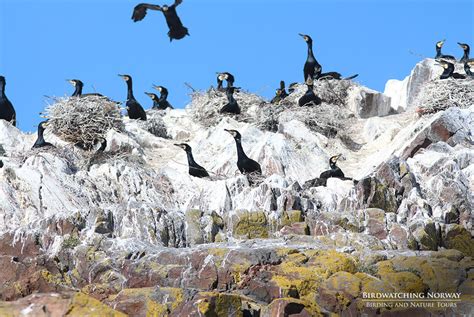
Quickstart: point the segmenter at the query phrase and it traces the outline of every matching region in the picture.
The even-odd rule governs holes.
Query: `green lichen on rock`
[[[230,316],[243,317],[242,306],[242,301],[239,295],[231,294],[227,294],[215,292],[202,292],[198,294],[201,298],[196,301],[197,306],[200,316],[210,317],[219,316]]]
[[[67,316],[88,317],[88,316],[93,317],[97,316],[110,317],[121,317],[126,315],[113,309],[97,300],[85,294],[81,293],[77,293],[73,298],[68,311]]]
[[[434,222],[430,222],[423,227],[418,228],[412,233],[417,242],[420,249],[425,250],[434,250],[434,251],[438,250],[438,246],[440,245],[440,238]]]
[[[454,225],[446,234],[444,241],[445,248],[460,250],[466,256],[474,257],[474,240],[469,231],[460,225]]]
[[[269,230],[268,225],[267,218],[264,212],[260,211],[256,212],[240,211],[234,217],[233,224],[233,237],[242,239],[269,238]]]
[[[398,206],[394,189],[382,183],[376,179],[373,179],[371,184],[372,186],[372,194],[373,194],[368,207],[371,208],[378,208],[383,210],[386,212],[397,212]]]

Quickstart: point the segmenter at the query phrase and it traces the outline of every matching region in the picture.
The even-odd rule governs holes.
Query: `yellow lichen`
[[[126,315],[113,309],[97,300],[85,294],[82,293],[78,293],[73,296],[67,315],[67,316],[74,317],[74,316],[81,317],[94,317],[98,316],[105,317],[125,317]]]

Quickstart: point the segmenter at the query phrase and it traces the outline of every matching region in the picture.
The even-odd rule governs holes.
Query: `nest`
[[[147,121],[139,121],[139,125],[146,130],[155,136],[165,138],[169,138],[166,126],[163,120],[163,116],[167,112],[163,110],[148,110],[147,113]]]
[[[280,123],[295,119],[305,123],[312,130],[321,133],[329,137],[333,137],[348,123],[348,119],[353,118],[354,114],[345,107],[349,89],[355,84],[349,80],[320,80],[314,82],[314,91],[324,102],[320,105],[309,107],[298,107],[298,101],[307,89],[306,85],[301,84],[294,86],[295,91],[278,104],[269,104],[257,95],[244,92],[235,93],[234,97],[241,108],[241,115],[231,115],[238,121],[251,123],[263,130],[277,132]],[[220,109],[228,102],[224,93],[211,89],[205,93],[198,92],[192,93],[192,100],[187,109],[197,121],[205,126],[216,126],[222,118],[230,115],[218,113]]]
[[[187,108],[189,112],[195,120],[204,126],[208,127],[217,125],[224,117],[231,116],[237,120],[243,122],[252,122],[253,113],[252,108],[266,102],[259,95],[243,92],[235,92],[234,97],[238,103],[242,113],[238,115],[228,114],[223,114],[219,112],[222,107],[228,103],[228,101],[225,92],[220,92],[212,88],[205,93],[201,92],[194,92],[191,96],[192,99],[190,104]]]
[[[448,108],[452,107],[467,108],[474,104],[474,81],[471,79],[456,79],[450,78],[448,79],[431,81],[423,85],[416,99],[416,103],[419,105],[417,111],[421,115],[439,112]]]
[[[50,105],[46,108],[46,115],[49,119],[49,124],[53,133],[63,140],[80,146],[84,149],[89,150],[93,148],[97,141],[105,137],[105,136],[110,129],[114,129],[121,132],[124,128],[121,115],[121,110],[118,104],[105,97],[97,96],[87,96],[85,97],[76,97],[56,99],[54,104]]]
[[[320,133],[328,137],[333,137],[346,126],[355,118],[354,114],[345,106],[349,88],[354,85],[351,81],[343,80],[321,80],[314,83],[315,86],[314,91],[323,101],[320,105],[300,107],[298,101],[307,89],[306,85],[298,85],[294,87],[295,91],[283,100],[278,105],[268,104],[260,106],[254,118],[255,124],[261,129],[276,132],[280,123],[288,122],[294,120],[304,122],[307,127],[313,131]]]

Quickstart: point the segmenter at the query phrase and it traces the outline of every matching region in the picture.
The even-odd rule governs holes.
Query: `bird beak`
[[[153,85],[153,88],[161,92],[162,91],[162,87],[161,86]]]
[[[233,133],[229,130],[227,129],[226,129],[223,130],[231,134]]]
[[[306,36],[304,34],[300,33],[297,34],[304,38]]]
[[[153,97],[152,93],[144,92],[144,94],[148,95],[151,99]]]
[[[335,161],[337,161],[342,157],[344,156],[342,154],[338,154],[336,157]]]
[[[118,76],[124,79],[127,77],[124,75],[118,74]]]

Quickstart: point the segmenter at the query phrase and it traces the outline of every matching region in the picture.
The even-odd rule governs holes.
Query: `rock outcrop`
[[[230,116],[216,117],[208,127],[195,119],[192,109],[165,111],[148,115],[159,121],[146,124],[125,119],[123,131],[108,131],[106,152],[90,154],[64,141],[47,130],[46,138],[58,147],[47,150],[30,150],[35,138],[0,120],[1,169],[0,176],[0,315],[87,315],[92,310],[104,316],[322,316],[331,313],[354,316],[363,314],[389,316],[398,312],[437,316],[473,313],[474,267],[473,211],[474,205],[474,105],[467,105],[420,117],[413,112],[413,99],[422,84],[432,79],[436,71],[431,60],[419,64],[399,91],[392,87],[388,96],[354,85],[333,104],[351,114],[334,133],[326,134],[317,122],[290,115],[301,88],[277,107],[282,107],[273,129],[261,129],[254,121]],[[379,292],[461,292],[461,301],[450,307],[429,307],[405,309],[368,307],[362,294]],[[237,170],[235,141],[224,129],[237,129],[242,135],[242,143],[247,155],[260,163],[264,175],[252,184]],[[211,173],[209,178],[190,177],[185,153],[172,143],[187,142],[192,146],[195,159]],[[320,187],[317,179],[328,167],[329,156],[343,154],[338,164],[349,179],[330,178]],[[248,115],[258,113],[260,98],[240,92],[235,98],[247,98],[243,108]],[[201,97],[205,107],[219,107],[222,97],[214,92]]]

